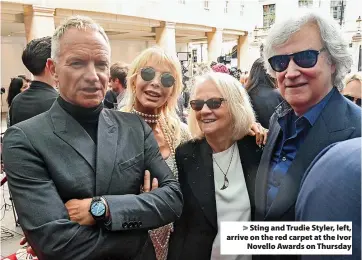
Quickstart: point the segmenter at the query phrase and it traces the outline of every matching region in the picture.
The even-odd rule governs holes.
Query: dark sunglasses
[[[203,100],[194,100],[190,101],[190,105],[193,110],[197,111],[201,111],[205,103],[207,105],[209,109],[218,109],[221,105],[223,101],[226,101],[226,99],[222,98],[212,98],[205,101]]]
[[[273,69],[274,71],[279,72],[285,71],[288,67],[291,57],[295,63],[300,67],[305,68],[310,68],[314,67],[318,60],[318,56],[321,52],[325,50],[324,46],[320,51],[314,50],[307,50],[295,53],[283,55],[277,55],[272,57],[268,59],[269,63]]]
[[[150,81],[154,79],[156,75],[156,72],[154,68],[150,67],[144,67],[146,68],[142,68],[140,73],[141,77],[144,81]],[[173,86],[175,82],[175,78],[173,77],[171,73],[166,72],[161,74],[161,83],[164,87],[169,88]]]
[[[347,95],[344,95],[344,97],[348,99],[357,105],[361,107],[361,98],[355,98],[351,96]]]

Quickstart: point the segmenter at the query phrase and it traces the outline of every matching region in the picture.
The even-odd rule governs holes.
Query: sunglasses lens
[[[354,98],[353,97],[348,95],[345,95],[343,96],[353,102],[354,100]]]
[[[206,101],[207,106],[211,109],[216,109],[220,107],[222,102],[222,100],[220,99],[210,99]]]
[[[361,98],[358,98],[356,102],[357,105],[361,107]]]
[[[310,68],[314,66],[317,62],[318,52],[313,50],[308,50],[304,51],[294,54],[294,58],[293,59],[297,65],[303,68]]]
[[[190,100],[190,105],[193,110],[198,111],[202,110],[202,109],[204,105],[204,101],[202,100],[192,100],[191,102]]]
[[[147,68],[143,68],[141,71],[141,76],[144,81],[151,81],[155,76],[155,70],[153,68],[149,67]]]
[[[274,71],[279,72],[281,72],[287,69],[290,59],[288,55],[277,55],[272,57],[268,60],[270,64]]]
[[[164,87],[168,88],[173,86],[175,82],[175,78],[169,73],[166,73],[162,74],[161,78],[161,82]]]

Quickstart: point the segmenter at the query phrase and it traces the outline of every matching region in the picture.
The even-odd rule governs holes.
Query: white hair
[[[275,72],[271,67],[268,61],[268,59],[276,54],[274,48],[283,44],[294,34],[300,30],[302,26],[311,23],[317,25],[319,29],[322,43],[328,54],[328,58],[331,63],[335,65],[336,69],[335,73],[332,76],[332,84],[340,90],[343,88],[343,79],[350,69],[353,61],[348,49],[348,45],[344,40],[341,32],[336,22],[329,17],[315,11],[302,11],[300,14],[294,14],[289,18],[281,22],[274,24],[270,30],[264,44],[263,54],[264,60],[264,65],[271,76],[275,77]]]
[[[249,96],[239,81],[232,76],[224,73],[216,72],[210,72],[196,78],[196,83],[192,90],[191,99],[195,98],[195,91],[198,85],[206,81],[210,81],[214,83],[217,88],[220,92],[223,98],[227,100],[226,104],[232,119],[232,123],[229,128],[232,129],[232,133],[229,137],[235,141],[241,139],[248,133],[251,126],[256,120]],[[200,139],[204,137],[204,134],[198,124],[195,111],[191,109],[188,118],[188,123],[191,134],[194,139]]]
[[[64,23],[57,27],[52,37],[51,50],[51,58],[56,61],[58,57],[59,59],[59,44],[60,40],[63,36],[67,30],[74,28],[85,31],[88,29],[90,29],[100,33],[106,41],[109,46],[109,40],[103,28],[98,24],[90,18],[86,16],[72,16],[68,18],[67,18]]]

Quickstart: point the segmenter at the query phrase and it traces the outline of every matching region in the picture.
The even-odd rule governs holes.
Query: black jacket
[[[17,95],[14,99],[11,105],[9,113],[10,119],[10,125],[13,125],[33,117],[49,110],[58,96],[58,92],[51,86],[43,82],[37,81],[33,81],[30,86],[27,90]]]
[[[272,114],[274,113],[275,109],[283,100],[278,90],[262,84],[248,91],[251,101],[254,110],[258,121],[264,128],[269,128],[269,121]]]
[[[206,139],[195,141],[190,141],[177,148],[176,153],[176,159],[179,172],[179,179],[180,185],[184,198],[184,208],[180,219],[175,224],[175,231],[171,235],[168,260],[210,260],[213,242],[218,232],[216,203],[212,155],[212,149],[206,141]],[[254,137],[247,136],[237,142],[242,166],[251,204],[251,215],[253,220],[254,210],[254,196],[255,178],[262,150],[256,145]]]

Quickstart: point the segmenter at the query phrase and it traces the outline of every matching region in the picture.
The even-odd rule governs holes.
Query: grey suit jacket
[[[147,240],[147,230],[175,221],[181,214],[183,201],[179,185],[161,155],[151,129],[143,120],[136,115],[103,109],[99,118],[97,146],[77,121],[68,114],[55,102],[49,111],[13,126],[7,130],[4,139],[3,155],[10,188],[19,217],[20,224],[26,236],[40,259],[150,259],[142,255],[151,244]],[[112,221],[111,232],[96,226],[82,226],[70,220],[64,203],[71,199],[90,198],[97,195],[103,195],[108,202]],[[153,177],[159,180],[159,188],[151,192],[139,194],[145,169],[149,169]]]
[[[300,147],[288,171],[279,188],[279,191],[268,212],[266,212],[266,204],[267,182],[271,157],[275,147],[277,139],[281,131],[280,126],[277,120],[277,115],[274,113],[271,119],[268,140],[263,152],[256,178],[256,184],[255,191],[256,221],[295,221],[294,208],[303,175],[312,161],[324,148],[333,143],[361,136],[361,109],[357,106],[345,98],[337,91],[335,91],[313,126],[310,130],[304,142]]]

